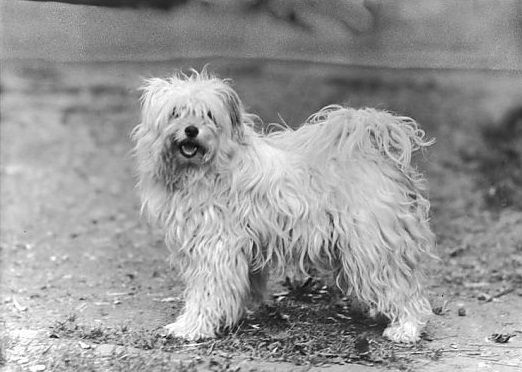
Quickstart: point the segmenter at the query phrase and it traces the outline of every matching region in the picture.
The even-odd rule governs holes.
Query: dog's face
[[[242,106],[237,94],[225,81],[209,76],[206,72],[198,73],[194,72],[191,76],[180,74],[168,79],[149,79],[143,88],[142,103],[142,122],[135,130],[133,136],[136,141],[136,153],[142,168],[147,168],[161,178],[171,181],[183,170],[209,166],[220,158],[230,156],[233,147],[231,143],[240,143],[243,137]]]
[[[162,157],[164,161],[174,161],[176,165],[197,166],[208,162],[212,160],[219,144],[220,130],[212,112],[208,107],[200,107],[198,111],[193,107],[182,104],[173,107],[172,112],[168,120],[164,135]]]

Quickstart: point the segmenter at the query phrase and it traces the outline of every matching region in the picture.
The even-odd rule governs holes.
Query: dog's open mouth
[[[183,156],[187,158],[191,158],[195,156],[198,152],[200,150],[200,146],[195,141],[189,140],[184,140],[179,144],[179,148],[180,152]]]

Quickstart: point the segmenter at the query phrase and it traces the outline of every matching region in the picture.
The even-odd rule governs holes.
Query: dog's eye
[[[213,121],[214,121],[214,118],[211,112],[209,111],[207,111],[207,117]]]
[[[176,119],[177,117],[178,119],[180,115],[176,107],[174,107],[172,111],[172,117]]]

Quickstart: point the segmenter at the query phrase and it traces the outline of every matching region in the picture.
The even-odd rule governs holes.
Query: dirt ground
[[[416,162],[427,174],[432,202],[432,225],[437,235],[439,261],[429,262],[430,292],[434,312],[421,342],[414,346],[393,345],[380,337],[384,325],[357,316],[332,288],[319,281],[290,284],[278,279],[272,283],[273,299],[247,317],[238,328],[216,340],[191,343],[163,337],[161,326],[173,321],[182,304],[180,297],[183,287],[169,266],[161,234],[139,216],[129,132],[138,121],[138,91],[141,77],[164,76],[179,66],[201,67],[207,60],[146,63],[49,64],[32,62],[10,62],[1,66],[1,263],[2,363],[6,371],[124,370],[229,371],[344,371],[409,370],[414,371],[513,371],[522,369],[522,82],[520,73],[417,70],[392,70],[263,61],[211,61],[210,69],[233,79],[246,105],[268,122],[284,120],[295,125],[326,104],[343,102],[355,107],[368,106],[387,109],[414,117],[437,143]]]

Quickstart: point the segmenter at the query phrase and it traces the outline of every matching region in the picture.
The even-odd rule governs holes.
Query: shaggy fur
[[[166,326],[170,334],[188,339],[215,337],[219,330],[237,324],[249,303],[263,300],[269,269],[282,273],[290,267],[306,276],[311,271],[333,275],[339,288],[373,311],[385,314],[391,322],[383,335],[397,342],[416,342],[430,306],[423,292],[420,262],[430,255],[434,239],[428,224],[429,203],[424,196],[423,178],[410,164],[413,152],[430,144],[412,119],[372,109],[357,110],[338,106],[328,106],[318,112],[297,130],[286,129],[268,134],[259,134],[252,129],[256,116],[246,113],[238,96],[228,83],[204,72],[187,75],[179,73],[168,79],[149,79],[143,88],[142,105],[142,120],[133,133],[139,173],[139,186],[144,210],[165,228],[166,242],[186,284],[184,311],[175,322]]]

